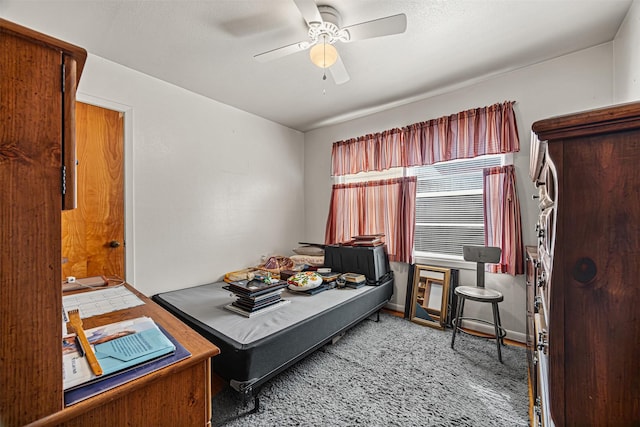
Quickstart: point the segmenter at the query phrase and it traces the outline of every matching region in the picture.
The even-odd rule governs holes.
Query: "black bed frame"
[[[354,298],[338,304],[291,326],[278,331],[248,345],[244,345],[233,340],[164,300],[162,294],[153,295],[152,299],[220,348],[221,353],[212,360],[213,371],[228,382],[231,387],[242,395],[247,403],[252,397],[254,401],[252,412],[259,410],[259,390],[264,383],[326,344],[343,335],[346,331],[376,313],[379,321],[379,312],[389,301],[393,293],[393,277],[378,286],[367,286],[368,290]],[[329,292],[339,292],[339,290],[330,290]]]

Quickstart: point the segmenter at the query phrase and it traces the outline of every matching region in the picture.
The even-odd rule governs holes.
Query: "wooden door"
[[[125,278],[124,217],[124,126],[122,113],[78,102],[76,106],[77,182],[77,209],[62,212],[62,278],[73,276],[80,278],[101,275]]]

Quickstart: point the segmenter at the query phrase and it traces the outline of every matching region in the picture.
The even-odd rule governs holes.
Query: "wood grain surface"
[[[47,285],[59,283],[60,271],[61,149],[62,101],[61,84],[61,53],[57,50],[33,43],[27,39],[0,30],[0,180],[2,187],[0,194],[0,238],[3,248],[0,255],[0,323],[2,330],[0,341],[0,416],[5,426],[19,425],[59,409],[62,395],[60,370],[52,370],[50,366],[61,366],[61,354],[51,350],[60,348],[61,321],[61,288]]]
[[[640,317],[638,311],[640,288],[636,283],[640,270],[640,178],[640,103],[636,102],[548,119],[534,123],[532,127],[541,141],[547,139],[547,152],[542,160],[551,172],[537,181],[543,186],[552,185],[552,205],[544,207],[540,217],[543,230],[538,247],[540,261],[538,294],[541,298],[536,328],[548,337],[538,352],[540,361],[548,356],[548,376],[539,367],[538,393],[544,403],[548,399],[551,416],[556,426],[623,426],[640,425],[640,365],[637,358],[640,353]],[[547,222],[543,215],[553,219]],[[543,405],[543,414],[549,409]],[[544,166],[535,170],[544,171]]]
[[[79,102],[76,105],[76,124],[77,136],[76,140],[78,164],[77,171],[77,209],[62,212],[62,255],[65,261],[62,267],[62,279],[67,277],[116,276],[125,279],[124,208],[124,177],[123,144],[124,129],[122,113]],[[110,246],[110,242],[119,242],[117,247]]]

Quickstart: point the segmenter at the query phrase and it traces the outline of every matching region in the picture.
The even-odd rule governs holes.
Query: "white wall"
[[[618,32],[614,41],[614,99],[616,103],[621,103],[640,100],[640,0],[634,0]]]
[[[514,107],[519,129],[521,151],[514,156],[517,173],[517,189],[521,203],[525,245],[536,245],[533,229],[538,215],[537,206],[531,198],[534,188],[528,176],[530,137],[531,126],[534,121],[556,115],[607,105],[612,102],[613,46],[609,43],[488,79],[407,105],[340,124],[311,131],[305,134],[305,193],[315,195],[305,199],[305,240],[310,241],[323,241],[331,189],[330,164],[331,146],[333,142],[389,129],[507,100],[517,101]],[[526,311],[524,276],[492,275],[486,280],[504,293],[505,299],[500,307],[502,320],[511,338],[524,340]],[[396,288],[390,307],[399,310],[404,310],[408,265],[393,262],[393,267],[396,274]],[[464,313],[487,319],[491,318],[490,309],[484,307],[475,313],[470,303]],[[474,270],[461,270],[461,282],[474,283]],[[422,263],[445,266],[432,260],[418,260]]]
[[[303,134],[90,54],[79,86],[78,99],[125,112],[126,206],[127,280],[146,295],[219,280],[227,272],[258,264],[262,255],[289,252],[303,236],[303,187],[304,155]]]

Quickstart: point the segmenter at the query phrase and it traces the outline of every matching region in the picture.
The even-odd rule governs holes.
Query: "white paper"
[[[68,321],[68,311],[74,309],[79,309],[81,319],[141,305],[145,303],[128,289],[124,286],[117,286],[104,289],[96,290],[63,296],[62,298],[64,311],[65,321]]]

